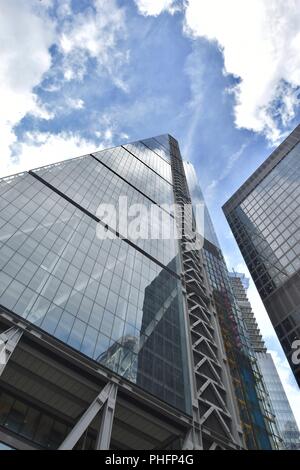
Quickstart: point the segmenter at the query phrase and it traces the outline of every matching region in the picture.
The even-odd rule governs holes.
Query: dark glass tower
[[[295,349],[299,349],[300,331],[300,229],[299,225],[300,213],[300,125],[287,138],[224,205],[223,209],[249,270],[258,290],[299,385],[300,385],[300,371],[299,356],[294,359]]]
[[[146,230],[156,229],[158,219],[172,228],[182,226],[184,205],[191,202],[178,144],[171,136],[164,135],[77,158],[1,179],[0,187],[0,443],[16,448],[176,449],[235,449],[243,446],[235,397],[217,317],[212,307],[202,254],[198,249],[190,249],[185,231],[181,240],[149,236],[137,238],[126,232],[121,220],[107,215],[100,204],[111,204],[117,208],[121,197],[127,197],[128,206],[140,205],[149,212],[155,208],[155,217]],[[146,225],[142,215],[134,230]],[[106,233],[106,238],[99,237],[99,230]],[[177,205],[175,212],[167,203]],[[189,221],[196,226],[192,214]]]

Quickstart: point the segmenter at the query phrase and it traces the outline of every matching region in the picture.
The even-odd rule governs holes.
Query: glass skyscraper
[[[227,360],[219,320],[212,306],[203,253],[198,247],[191,248],[189,236],[184,229],[182,238],[152,236],[162,220],[162,226],[182,228],[185,209],[191,202],[184,169],[177,141],[167,134],[110,149],[0,179],[0,442],[12,448],[109,449],[238,449],[245,446],[233,381]],[[126,211],[127,203],[129,218],[140,214],[130,232],[120,220]],[[106,212],[104,204],[119,208],[121,216],[115,220],[113,213]],[[191,226],[196,227],[192,212],[189,216]],[[143,211],[152,214],[150,225]],[[147,233],[140,237],[134,235],[142,229]],[[266,449],[271,445],[266,437]],[[266,432],[262,421],[262,435]]]
[[[287,138],[224,205],[223,209],[249,270],[261,297],[299,385],[300,385],[300,371],[299,356],[295,353],[299,350],[300,330],[300,229],[299,225],[300,215],[300,124]]]
[[[1,305],[19,315],[69,345],[101,363],[103,354],[116,345],[122,353],[119,357],[131,357],[123,375],[136,382],[138,360],[140,351],[140,340],[143,335],[152,335],[156,327],[157,303],[163,308],[162,317],[169,318],[165,336],[157,338],[158,348],[147,348],[150,357],[155,355],[155,370],[138,371],[145,384],[147,375],[154,394],[186,412],[190,409],[185,390],[188,385],[181,365],[185,360],[185,340],[180,336],[183,302],[180,292],[179,265],[176,259],[178,249],[172,240],[160,242],[149,240],[145,247],[134,247],[131,242],[120,238],[100,240],[96,232],[96,211],[100,202],[116,200],[120,194],[128,195],[129,202],[136,201],[149,205],[148,194],[160,203],[172,200],[172,186],[168,180],[131,155],[127,149],[117,148],[116,150],[103,152],[4,179],[1,182]],[[117,166],[121,176],[130,174],[130,181],[148,193],[143,195],[101,164],[109,161],[111,169]],[[171,165],[162,158],[157,156],[157,169],[164,175]],[[123,367],[123,360],[111,362],[110,366],[117,374]],[[168,357],[170,361],[166,369],[159,363]],[[148,333],[147,327],[153,319],[153,331]],[[135,338],[134,344],[123,340],[127,337]],[[147,301],[147,292],[150,287],[152,301]],[[174,367],[173,355],[176,355],[178,367]],[[145,148],[145,159],[151,153]],[[165,302],[172,293],[171,302]],[[147,336],[142,343],[149,342]]]
[[[201,233],[204,239],[203,250],[202,250],[208,280],[215,312],[218,318],[223,339],[228,363],[237,400],[238,410],[245,447],[249,449],[279,449],[279,435],[275,420],[265,388],[263,380],[252,348],[246,323],[231,283],[231,279],[210,218],[202,193],[197,181],[196,173],[192,164],[186,163],[186,171],[191,191],[192,201],[202,201],[205,206],[203,230]]]
[[[300,449],[300,433],[288,400],[272,357],[270,353],[268,353],[257,323],[250,303],[247,296],[247,290],[249,286],[249,279],[242,273],[230,272],[230,279],[234,295],[242,314],[249,337],[251,347],[257,360],[258,365],[266,390],[268,394],[271,407],[271,411],[275,414],[276,422],[282,441],[281,448],[291,450]]]

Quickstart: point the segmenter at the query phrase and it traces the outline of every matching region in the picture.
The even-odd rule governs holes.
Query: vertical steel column
[[[112,384],[111,390],[107,400],[106,401],[102,410],[100,429],[97,438],[95,450],[109,450],[110,446],[111,436],[114,416],[117,394],[117,384]]]

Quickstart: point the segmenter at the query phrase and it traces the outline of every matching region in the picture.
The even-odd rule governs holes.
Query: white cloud
[[[299,105],[300,69],[300,0],[185,0],[180,3],[169,0],[135,0],[140,12],[145,15],[157,16],[164,11],[172,13],[177,9],[185,8],[184,32],[191,37],[203,37],[217,43],[224,56],[224,73],[233,74],[240,82],[229,91],[235,94],[236,101],[234,110],[236,126],[264,134],[275,145],[286,135],[279,128],[288,126],[295,115],[295,109]]]
[[[163,12],[163,11],[167,11],[172,13],[174,12],[174,8],[176,8],[175,3],[177,3],[176,0],[135,0],[135,2],[141,14],[147,16],[157,16]]]
[[[54,26],[43,14],[43,10],[39,10],[39,14],[33,9],[36,2],[29,1],[25,2],[18,0],[0,0],[1,13],[0,18],[0,100],[1,104],[0,125],[0,143],[1,169],[9,166],[10,156],[10,146],[15,143],[16,139],[13,128],[28,112],[44,119],[49,119],[53,116],[46,108],[42,106],[33,90],[40,82],[44,74],[49,68],[51,64],[51,57],[49,53],[49,48],[54,39]]]
[[[6,161],[4,165],[1,165],[0,173],[0,177],[12,174],[53,163],[77,156],[92,152],[96,150],[96,146],[95,142],[87,140],[76,134],[66,132],[62,132],[58,134],[53,134],[46,132],[27,132],[22,143],[17,144],[17,157]],[[104,148],[101,144],[100,148]]]
[[[205,69],[201,55],[195,47],[187,57],[184,70],[190,83],[190,89],[191,97],[187,107],[189,118],[188,120],[189,126],[186,134],[185,143],[182,153],[186,156],[192,152],[193,142],[198,128],[199,120],[203,113],[202,101],[206,83]]]
[[[124,40],[126,36],[126,31],[125,10],[118,7],[115,0],[106,1],[94,0],[93,7],[86,8],[81,12],[74,15],[69,14],[63,18],[59,41],[60,49],[64,56],[63,63],[63,69],[64,77],[67,81],[74,80],[82,80],[87,72],[87,64],[89,58],[95,59],[98,67],[98,72],[105,71],[109,75],[115,86],[127,92],[127,85],[122,77],[121,66],[129,60],[129,52],[118,46],[120,41]],[[69,12],[70,8],[69,2],[67,1],[63,10]]]
[[[275,117],[280,118],[282,124],[286,126],[294,115],[295,106],[299,103],[296,90],[300,85],[300,0],[225,0],[188,0],[186,4],[185,31],[194,37],[204,37],[212,41],[217,41],[224,56],[224,71],[240,78],[240,82],[233,90],[236,96],[235,119],[237,127],[264,133],[275,144],[281,137],[279,127]],[[280,100],[280,111],[274,109],[274,100]]]
[[[76,15],[71,15],[71,0],[64,0],[59,3],[56,13],[59,18],[58,22],[49,15],[49,7],[53,6],[52,0],[40,2],[29,0],[25,3],[21,0],[0,0],[1,13],[0,20],[0,95],[2,112],[0,116],[0,137],[1,177],[10,174],[80,153],[84,153],[85,149],[95,150],[95,142],[89,142],[77,135],[66,133],[55,134],[35,132],[25,134],[23,142],[18,142],[14,128],[28,113],[40,119],[49,120],[54,118],[56,111],[61,111],[60,106],[55,104],[50,107],[43,103],[35,92],[35,87],[40,85],[47,72],[56,82],[43,88],[49,91],[57,91],[61,85],[61,80],[57,80],[59,69],[50,69],[52,63],[49,49],[52,44],[58,44],[63,54],[63,71],[67,80],[84,78],[88,58],[94,58],[98,64],[97,73],[101,67],[110,75],[116,86],[127,91],[127,85],[123,80],[119,69],[129,58],[127,50],[123,54],[117,46],[120,40],[126,37],[125,10],[118,8],[115,0],[108,2],[94,1],[92,5]],[[82,109],[86,105],[81,98],[67,97],[65,103],[69,109]],[[104,125],[102,142],[106,144],[112,144],[114,133]]]
[[[105,139],[107,140],[111,140],[113,135],[112,129],[107,129],[104,134]]]

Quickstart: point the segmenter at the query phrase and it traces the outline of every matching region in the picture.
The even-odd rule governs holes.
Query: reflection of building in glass
[[[283,443],[283,447],[287,449],[296,449],[300,448],[300,436],[296,422],[280,379],[271,355],[267,351],[249,301],[247,295],[247,290],[249,286],[249,280],[244,274],[234,272],[230,274],[230,279],[234,295],[243,317],[249,337],[251,347],[255,354],[263,380],[270,398],[272,411],[275,415],[277,424]]]
[[[143,316],[141,326],[142,335],[140,341],[137,374],[137,384],[144,388],[145,387],[155,395],[158,393],[175,406],[181,408],[184,401],[184,390],[181,371],[185,369],[180,353],[183,339],[182,332],[184,328],[182,314],[178,308],[177,291],[176,283],[167,279],[163,270],[159,274],[146,289],[143,308]],[[175,267],[176,259],[169,263],[169,268]]]
[[[183,408],[185,398],[184,381],[182,377],[182,370],[185,370],[180,351],[184,344],[184,337],[182,333],[184,328],[182,312],[178,307],[178,290],[176,280],[170,279],[165,270],[161,270],[157,277],[146,287],[143,308],[143,314],[140,329],[139,336],[126,336],[119,339],[97,358],[100,363],[147,390],[154,395],[162,397],[168,402],[179,408]],[[171,269],[176,269],[176,258],[167,265]]]
[[[116,372],[127,379],[133,382],[136,382],[137,367],[136,366],[137,357],[139,350],[139,339],[136,337],[132,337],[128,335],[128,336],[121,338],[111,346],[97,358],[97,361],[106,367]]]
[[[226,203],[223,208],[228,221],[261,297],[297,380],[300,385],[300,365],[292,362],[293,346],[294,341],[300,339],[300,242],[299,234],[300,180],[300,125],[292,133],[270,156]]]

